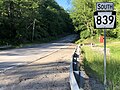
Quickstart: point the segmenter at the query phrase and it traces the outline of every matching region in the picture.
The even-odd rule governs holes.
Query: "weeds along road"
[[[0,52],[0,90],[70,90],[69,83],[69,68],[71,60],[72,55],[75,48],[75,44],[71,43],[74,39],[75,39],[76,35],[70,35],[58,41],[53,42],[51,43],[36,45],[31,46],[18,49],[9,50],[1,51]]]

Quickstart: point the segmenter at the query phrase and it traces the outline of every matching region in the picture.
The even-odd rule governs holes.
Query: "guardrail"
[[[80,52],[80,46],[79,44],[76,48],[72,57],[72,61],[70,67],[70,84],[71,90],[83,90],[82,87],[82,81],[81,83],[82,79],[81,81],[82,77],[81,79],[80,65],[79,63],[80,57],[79,58]]]

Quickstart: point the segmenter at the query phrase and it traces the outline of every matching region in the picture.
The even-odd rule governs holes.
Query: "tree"
[[[93,14],[94,8],[95,10],[94,4],[92,0],[74,0],[73,3],[73,10],[71,12],[71,18],[73,19],[73,23],[75,26],[75,30],[81,33],[82,31],[87,30],[89,33],[90,31],[92,36],[93,32],[93,21],[92,23],[93,18]]]

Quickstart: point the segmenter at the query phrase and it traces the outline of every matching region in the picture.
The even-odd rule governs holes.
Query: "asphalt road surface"
[[[32,46],[28,46],[23,48],[15,49],[0,51],[0,90],[70,90],[69,81],[69,68],[71,60],[72,55],[74,50],[76,46],[75,44],[71,43],[76,37],[76,35],[70,35],[66,37],[65,37],[60,40],[45,44],[37,44]]]

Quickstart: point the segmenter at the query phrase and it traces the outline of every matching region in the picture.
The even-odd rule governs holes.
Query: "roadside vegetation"
[[[84,56],[84,61],[85,69],[88,75],[89,75],[96,78],[97,79],[99,79],[103,84],[104,76],[104,65],[103,67],[104,63],[103,65],[104,58],[103,51],[103,44],[97,44],[97,46],[95,47],[86,46],[82,47],[82,50],[84,53],[83,52]],[[111,49],[107,52],[109,52],[109,54],[107,54],[107,80],[108,90],[119,90],[120,86],[120,44],[119,46],[120,42],[119,40],[119,42],[115,42],[110,40],[111,42],[108,42],[107,44],[107,48]],[[111,43],[112,41],[112,44]]]
[[[72,0],[73,9],[72,7],[70,14],[70,15],[73,21],[73,24],[75,28],[75,31],[79,34],[80,38],[80,39],[84,39],[91,38],[91,37],[103,35],[103,30],[99,29],[94,29],[94,18],[93,14],[96,10],[96,2],[113,2],[114,4],[114,9],[117,13],[116,12],[117,16],[116,14],[117,18],[117,28],[113,30],[107,30],[107,36],[110,37],[120,39],[120,0]]]
[[[55,0],[0,0],[0,46],[5,45],[10,45],[8,44],[17,45],[27,43],[39,43],[49,41],[58,38],[61,34],[61,38],[64,35],[66,35],[73,32],[74,30],[73,23],[72,25],[72,20],[67,12],[63,8],[59,6]]]
[[[84,53],[84,59],[85,69],[90,76],[93,76],[97,78],[95,79],[99,79],[103,84],[104,71],[103,60],[104,60],[103,53],[103,42],[101,45],[99,42],[99,37],[104,35],[104,34],[102,29],[94,29],[94,21],[93,14],[96,10],[96,2],[113,2],[114,4],[114,9],[117,13],[116,12],[117,20],[117,25],[116,29],[110,30],[108,28],[106,35],[107,33],[107,46],[109,54],[108,52],[107,56],[107,80],[108,90],[119,90],[120,88],[120,0],[84,0],[72,0],[73,6],[72,10],[71,11],[70,15],[73,21],[73,24],[75,28],[75,31],[79,34],[80,38],[78,41],[75,42],[78,44],[91,43],[96,44],[96,47],[92,47],[84,46],[82,49]]]

